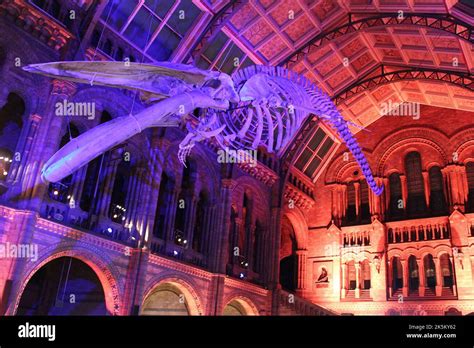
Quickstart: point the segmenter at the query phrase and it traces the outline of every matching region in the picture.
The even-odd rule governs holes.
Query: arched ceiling
[[[289,67],[313,80],[331,96],[341,95],[344,90],[377,72],[383,64],[386,73],[401,69],[420,69],[451,71],[455,74],[469,76],[474,70],[474,36],[469,29],[474,22],[474,7],[470,8],[467,1],[436,0],[306,0],[250,0],[238,8],[225,24],[223,30],[252,53],[261,64],[280,65],[287,63]],[[426,80],[419,73],[414,80],[403,80],[367,89],[360,88],[358,94],[339,97],[338,104],[346,119],[362,126],[367,126],[379,118],[382,104],[389,101],[395,103],[405,101],[458,109],[471,110],[474,106],[474,93],[465,88],[434,79]],[[339,27],[347,25],[351,21],[362,21],[363,25],[346,33],[326,38],[313,49],[304,51],[310,42]],[[364,18],[390,14],[395,19],[381,23],[364,21]],[[420,18],[407,18],[416,13]],[[399,15],[406,21],[396,20]],[[304,54],[296,54],[302,50]]]

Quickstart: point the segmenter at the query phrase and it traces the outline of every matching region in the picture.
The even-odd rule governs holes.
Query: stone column
[[[356,261],[354,262],[356,277],[356,283],[355,294],[355,298],[360,298],[360,268],[361,270],[360,263]]]
[[[106,168],[104,185],[102,188],[102,193],[98,209],[98,214],[103,217],[108,217],[110,208],[111,201],[111,197],[115,180],[115,178],[120,159],[114,158],[118,151],[114,151],[109,153],[108,162],[105,167]]]
[[[354,182],[355,197],[356,213],[357,218],[359,218],[360,212],[361,197],[360,190],[360,183],[358,182]]]
[[[72,190],[71,188],[70,192],[71,198],[73,199],[75,203],[75,207],[78,207],[79,205],[82,193],[86,175],[87,171],[87,166],[85,166],[81,168],[74,174],[72,182],[73,182]]]
[[[389,261],[387,261],[388,269],[387,280],[388,278],[388,287],[389,291],[388,291],[390,299],[393,295],[393,266],[391,262]]]
[[[21,206],[28,209],[35,210],[39,209],[48,187],[48,185],[42,182],[40,175],[44,163],[58,150],[63,122],[64,117],[56,115],[55,110],[56,103],[72,97],[76,91],[76,85],[72,82],[57,80],[52,80],[52,89],[45,112],[45,117],[35,138],[32,147],[35,151],[30,160],[28,174],[24,177],[24,181],[21,199],[22,203]]]
[[[174,224],[179,194],[178,190],[174,189],[170,195],[164,223],[165,231],[164,235],[167,244],[174,244]]]
[[[194,237],[194,230],[196,218],[196,211],[197,207],[198,199],[194,194],[190,194],[192,195],[186,197],[185,223],[186,224],[184,232],[184,235],[187,241],[188,246],[192,249],[192,245]]]
[[[24,186],[25,180],[28,176],[27,168],[29,168],[28,164],[31,162],[32,153],[34,152],[32,148],[34,142],[37,136],[41,121],[43,117],[37,114],[31,114],[29,118],[28,124],[24,126],[25,129],[23,133],[24,137],[20,139],[18,143],[22,147],[21,149],[17,147],[16,151],[13,155],[12,161],[7,179],[7,182],[10,187],[8,191],[4,196],[4,200],[11,203],[12,198],[22,195],[22,186]]]
[[[210,239],[213,243],[211,249],[211,254],[213,255],[211,265],[211,270],[220,273],[225,273],[227,264],[229,259],[229,252],[232,252],[235,245],[235,243],[229,235],[230,229],[231,203],[231,198],[232,190],[235,185],[235,181],[231,179],[223,179],[221,182],[221,203],[218,210],[216,218],[216,224],[214,230],[210,232],[212,236]],[[233,241],[234,245],[230,245]]]
[[[342,279],[341,284],[341,297],[342,299],[346,297],[347,289],[347,264],[345,263],[344,262],[341,266]]]
[[[297,291],[301,292],[306,289],[305,282],[306,268],[307,250],[305,249],[298,249],[300,250],[296,250],[297,264],[298,269],[297,270]]]
[[[423,259],[416,259],[416,260],[418,267],[419,288],[419,296],[425,296],[426,282],[426,278],[424,264]]]
[[[407,297],[408,295],[409,275],[408,261],[403,259],[400,259],[401,265],[402,263],[403,277],[403,284],[402,293],[403,297]]]
[[[407,179],[405,175],[400,175],[400,180],[402,192],[403,208],[405,213],[407,210],[408,193],[407,180]]]
[[[212,224],[214,220],[215,208],[215,203],[212,203],[208,202],[206,206],[204,208],[204,216],[202,230],[202,236],[201,249],[197,251],[207,256],[209,255],[209,251],[210,241],[209,242],[210,235],[210,231]]]
[[[456,296],[457,296],[457,282],[454,271],[455,263],[454,265],[454,260],[452,255],[449,255],[449,259],[451,264],[451,270],[450,268],[451,273],[451,276],[453,280],[453,285],[452,287],[453,291],[453,295]]]
[[[422,174],[423,178],[424,188],[425,200],[427,208],[430,208],[430,187],[429,174],[427,171],[423,171]]]
[[[380,219],[383,211],[383,203],[382,205],[383,196],[378,196],[374,194],[372,190],[368,189],[369,194],[369,198],[370,212],[372,217],[375,218]],[[378,186],[379,185],[383,184],[383,179],[378,177],[373,178]]]

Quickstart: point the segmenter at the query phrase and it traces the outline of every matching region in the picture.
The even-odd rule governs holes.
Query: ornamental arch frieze
[[[95,273],[99,279],[104,292],[107,311],[110,315],[124,315],[126,310],[123,306],[123,284],[120,284],[120,279],[124,279],[123,278],[111,259],[101,249],[88,245],[82,245],[71,242],[66,242],[41,250],[42,257],[33,263],[31,262],[26,264],[18,281],[13,284],[12,291],[14,298],[9,307],[8,312],[12,314],[16,313],[22,296],[31,278],[44,266],[55,259],[63,257],[69,257],[77,259],[88,265]]]
[[[453,158],[454,162],[462,163],[466,163],[474,160],[474,128],[469,128],[458,133],[452,138],[451,142],[452,156],[457,158]]]
[[[386,176],[389,170],[395,168],[404,168],[404,159],[407,154],[412,151],[416,151],[420,153],[422,160],[422,166],[425,171],[435,164],[443,167],[450,162],[449,149],[449,139],[445,134],[435,130],[427,128],[418,127],[416,128],[410,128],[399,131],[392,134],[383,141],[374,149],[375,163],[374,170],[377,176]]]

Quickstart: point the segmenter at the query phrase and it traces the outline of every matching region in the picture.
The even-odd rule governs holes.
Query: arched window
[[[423,258],[424,265],[425,283],[427,288],[435,289],[436,285],[436,267],[434,262],[433,257],[430,253]]]
[[[208,200],[207,195],[205,191],[201,191],[198,202],[197,202],[193,236],[192,244],[193,250],[198,252],[202,252],[205,225],[205,216],[208,206]]]
[[[361,289],[366,290],[370,289],[371,287],[371,279],[370,264],[368,260],[366,259],[360,263],[361,284]]]
[[[403,216],[404,204],[402,198],[402,192],[400,176],[398,173],[392,173],[389,177],[390,202],[389,209],[390,218],[395,219]]]
[[[468,200],[466,206],[466,211],[469,212],[474,212],[474,162],[470,162],[466,164],[466,170],[468,185]]]
[[[352,259],[351,261],[347,263],[347,271],[349,290],[355,290],[357,286],[357,279],[356,272],[355,263]]]
[[[247,243],[252,232],[251,230],[252,218],[252,201],[250,197],[246,193],[244,194],[242,212],[243,212],[242,216],[244,227],[244,229],[241,229],[239,236],[238,244],[240,252],[240,255],[246,259],[241,261],[247,264],[248,254],[247,256],[248,250]]]
[[[170,197],[173,191],[174,184],[167,174],[163,170],[161,177],[158,199],[155,216],[153,236],[164,239],[165,237],[164,233],[165,227],[165,221],[168,209]]]
[[[451,290],[451,295],[452,293],[452,288],[454,284],[453,271],[452,264],[448,254],[444,254],[440,256],[440,262],[441,272],[443,279],[443,287],[446,288],[450,288]]]
[[[296,253],[297,245],[295,233],[293,226],[286,215],[282,217],[281,224],[281,238],[279,255],[280,259],[280,276],[279,278],[282,288],[289,291],[294,291],[297,287],[297,270],[298,266]]]
[[[111,198],[111,201],[109,211],[109,216],[111,220],[122,225],[127,217],[125,217],[126,211],[125,205],[130,179],[131,165],[130,161],[125,161],[124,159],[120,159],[120,162],[117,167]]]
[[[411,293],[418,294],[419,282],[419,273],[417,261],[415,256],[411,255],[408,260],[409,282],[408,287],[409,285],[409,293]]]
[[[186,246],[187,242],[187,236],[185,235],[186,231],[185,231],[188,220],[186,222],[187,212],[190,207],[191,203],[191,198],[193,194],[194,190],[194,185],[196,180],[197,170],[195,161],[188,159],[185,166],[183,168],[183,173],[182,177],[181,188],[178,198],[178,203],[176,208],[176,212],[174,224],[174,239],[175,243],[182,246]]]
[[[391,262],[392,268],[392,295],[397,295],[397,291],[400,291],[403,287],[403,270],[401,262],[399,258],[397,257],[393,257]]]
[[[407,210],[408,214],[412,217],[418,217],[426,214],[427,211],[424,190],[424,185],[422,173],[421,158],[419,152],[411,152],[406,155],[405,160],[405,167],[407,182],[408,195]]]
[[[443,179],[441,171],[438,166],[433,166],[435,167],[430,168],[429,172],[430,188],[430,209],[432,213],[436,215],[438,214],[442,214],[446,213],[446,207],[447,207],[445,198],[443,190]]]
[[[97,201],[97,197],[100,187],[99,177],[104,164],[104,153],[90,162],[89,162],[87,166],[86,176],[84,181],[84,185],[81,197],[80,203],[80,207],[83,211],[88,212],[92,212]]]
[[[356,222],[357,217],[356,212],[356,197],[354,184],[355,183],[351,182],[347,185],[347,206],[345,218],[345,224],[350,224]]]

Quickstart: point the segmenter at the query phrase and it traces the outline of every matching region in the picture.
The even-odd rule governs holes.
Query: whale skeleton
[[[314,114],[329,124],[345,143],[359,165],[371,190],[378,196],[383,192],[383,187],[376,184],[366,158],[342,116],[327,94],[303,76],[281,67],[253,66],[240,70],[231,77],[224,73],[203,70],[187,65],[164,62],[150,64],[114,62],[81,62],[72,61],[36,64],[23,67],[27,71],[74,82],[113,87],[138,91],[142,100],[149,104],[145,109],[135,114],[119,117],[90,129],[72,140],[59,150],[47,161],[42,170],[42,178],[45,182],[61,180],[106,151],[148,128],[175,126],[186,120],[186,116],[197,108],[203,109],[197,126],[193,127],[188,123],[187,128],[188,133],[179,145],[178,158],[183,164],[196,142],[214,138],[224,150],[256,150],[260,145],[279,155],[283,153],[308,116]]]

